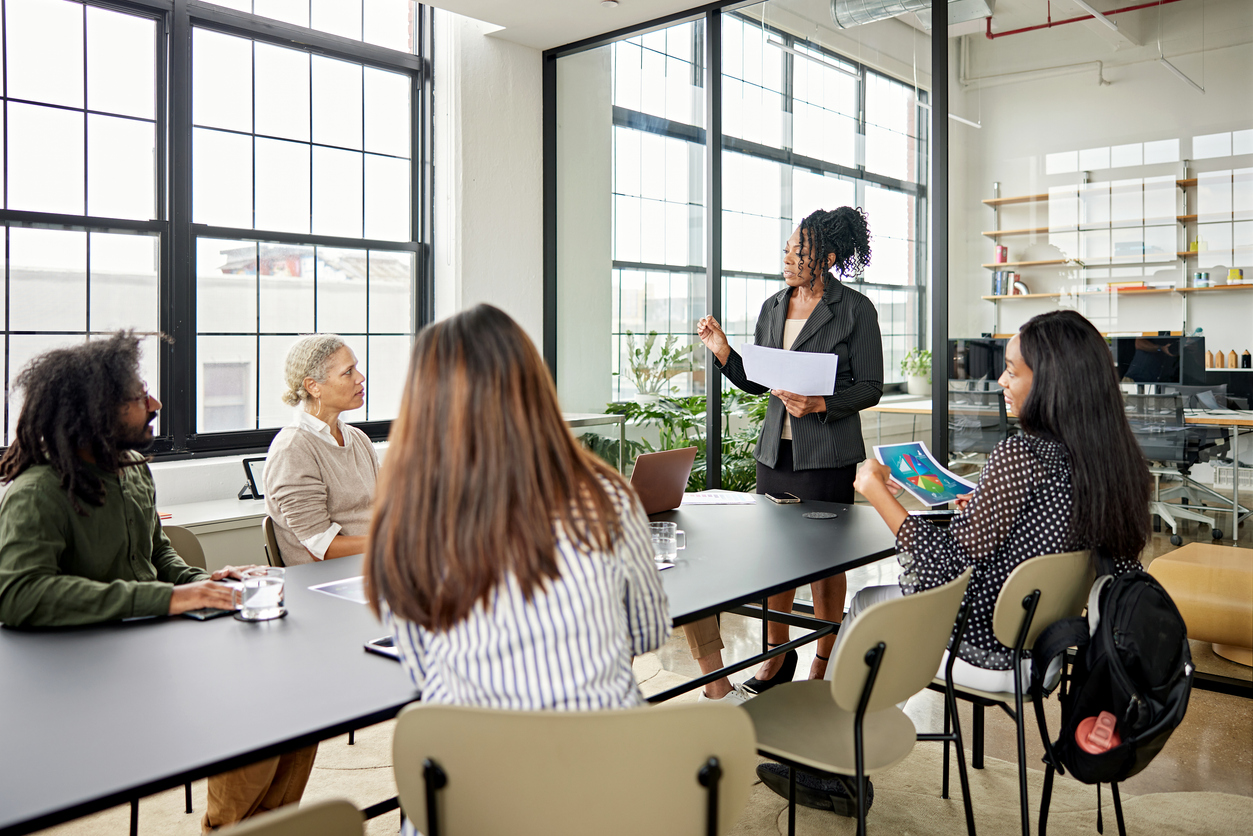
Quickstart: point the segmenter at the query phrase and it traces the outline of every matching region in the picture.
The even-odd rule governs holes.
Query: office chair
[[[912,720],[896,705],[926,687],[938,669],[951,631],[934,628],[955,623],[972,570],[968,569],[955,580],[940,587],[870,606],[843,629],[833,657],[832,679],[782,683],[742,705],[756,728],[758,753],[789,767],[788,835],[795,836],[795,769],[817,769],[839,775],[858,805],[857,834],[864,836],[866,828],[866,778],[900,763],[913,749],[918,737]],[[969,833],[973,836],[973,818],[968,790],[964,792]]]
[[[1013,649],[1014,660],[1022,659],[1043,630],[1058,620],[1083,614],[1094,578],[1088,551],[1032,557],[1018,565],[1008,577],[997,598],[993,618],[993,632],[999,642]],[[1017,740],[1022,836],[1030,836],[1023,706],[1024,700],[1030,700],[1029,682],[1023,682],[1021,665],[1014,668],[1014,692],[987,692],[957,684],[952,686],[945,677],[936,677],[929,686],[931,690],[945,691],[951,687],[956,697],[972,703],[972,767],[981,769],[983,765],[984,709],[989,706],[999,706],[1015,721]],[[949,711],[955,724],[957,719],[955,708],[946,701],[945,732],[949,727]],[[946,741],[944,771],[948,771],[948,745]],[[959,742],[958,757],[963,757]]]
[[[1226,432],[1220,428],[1186,427],[1183,413],[1185,396],[1182,392],[1168,392],[1157,394],[1125,394],[1126,414],[1132,430],[1150,464],[1150,472],[1154,478],[1154,493],[1149,512],[1169,525],[1172,532],[1169,542],[1177,546],[1182,544],[1179,528],[1183,519],[1206,523],[1214,540],[1222,539],[1223,534],[1214,517],[1193,509],[1205,505],[1195,502],[1197,493],[1203,494],[1229,506],[1229,500],[1188,476],[1191,466],[1214,456],[1226,448]],[[1162,477],[1177,479],[1179,483],[1163,492],[1161,487]],[[1165,500],[1174,496],[1183,496],[1183,504],[1169,503]]]
[[[265,547],[268,564],[273,567],[285,567],[277,541],[274,529],[274,524],[272,518],[267,515],[263,520],[263,526],[265,541]]]
[[[998,443],[1009,436],[1010,424],[1005,405],[1003,389],[995,383],[988,381],[961,381],[949,380],[949,398],[950,468],[958,464],[970,464],[980,468],[986,463],[986,457]]]
[[[163,525],[162,528],[172,546],[187,565],[207,571],[207,564],[203,548],[199,543],[195,534],[188,529],[180,526],[170,525]]]
[[[336,800],[289,806],[256,817],[233,826],[222,828],[220,832],[232,836],[360,836],[363,832],[364,815],[347,800]]]
[[[509,833],[513,836],[548,836],[552,834],[606,834],[670,836],[727,833],[735,824],[756,778],[752,722],[737,706],[689,704],[600,711],[513,711],[461,706],[414,704],[401,711],[395,729],[393,760],[401,807],[406,818],[427,836]],[[490,777],[490,798],[483,795],[484,780]]]

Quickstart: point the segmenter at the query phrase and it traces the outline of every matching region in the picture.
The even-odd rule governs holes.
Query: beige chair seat
[[[769,690],[744,704],[744,708],[753,719],[759,752],[768,757],[774,756],[820,770],[848,774],[855,773],[854,732],[854,713],[842,710],[834,703],[830,684],[823,680],[794,683]],[[895,705],[864,715],[865,775],[870,776],[896,765],[907,756],[915,744],[916,730],[911,720]],[[811,717],[818,721],[811,724],[797,724],[792,718],[797,716]]]
[[[234,826],[224,828],[219,832],[233,836],[359,836],[363,833],[364,815],[346,800],[331,800],[321,802],[289,806],[267,813]]]
[[[954,689],[962,694],[991,701],[1013,704],[1015,700],[1015,694],[1011,692],[989,692],[965,686],[955,682]],[[942,690],[945,685],[945,677],[938,676],[931,682],[937,688]],[[1025,691],[1023,695],[1024,702],[1031,702],[1031,696],[1030,691]]]
[[[1189,638],[1213,643],[1215,654],[1243,665],[1253,665],[1253,574],[1253,553],[1248,549],[1196,542],[1159,557],[1152,562],[1148,570],[1169,593],[1185,622]]]

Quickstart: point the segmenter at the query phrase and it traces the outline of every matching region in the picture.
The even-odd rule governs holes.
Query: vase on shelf
[[[912,395],[923,396],[930,394],[931,387],[931,383],[928,375],[909,375],[906,380],[907,390],[908,394]]]

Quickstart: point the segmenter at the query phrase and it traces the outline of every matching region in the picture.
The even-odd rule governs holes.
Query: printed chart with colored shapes
[[[906,444],[880,445],[874,447],[876,459],[890,469],[895,481],[928,506],[936,506],[951,502],[959,496],[974,491],[975,485],[942,467],[934,458],[922,442],[911,442]]]

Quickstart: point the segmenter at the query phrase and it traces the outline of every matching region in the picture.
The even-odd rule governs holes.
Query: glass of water
[[[286,614],[284,606],[284,569],[276,567],[259,567],[243,579],[240,594],[241,605],[237,617],[247,621],[260,621],[278,618]]]
[[[678,535],[677,524],[673,522],[650,522],[649,525],[655,560],[659,562],[673,562],[676,558],[678,546]]]

